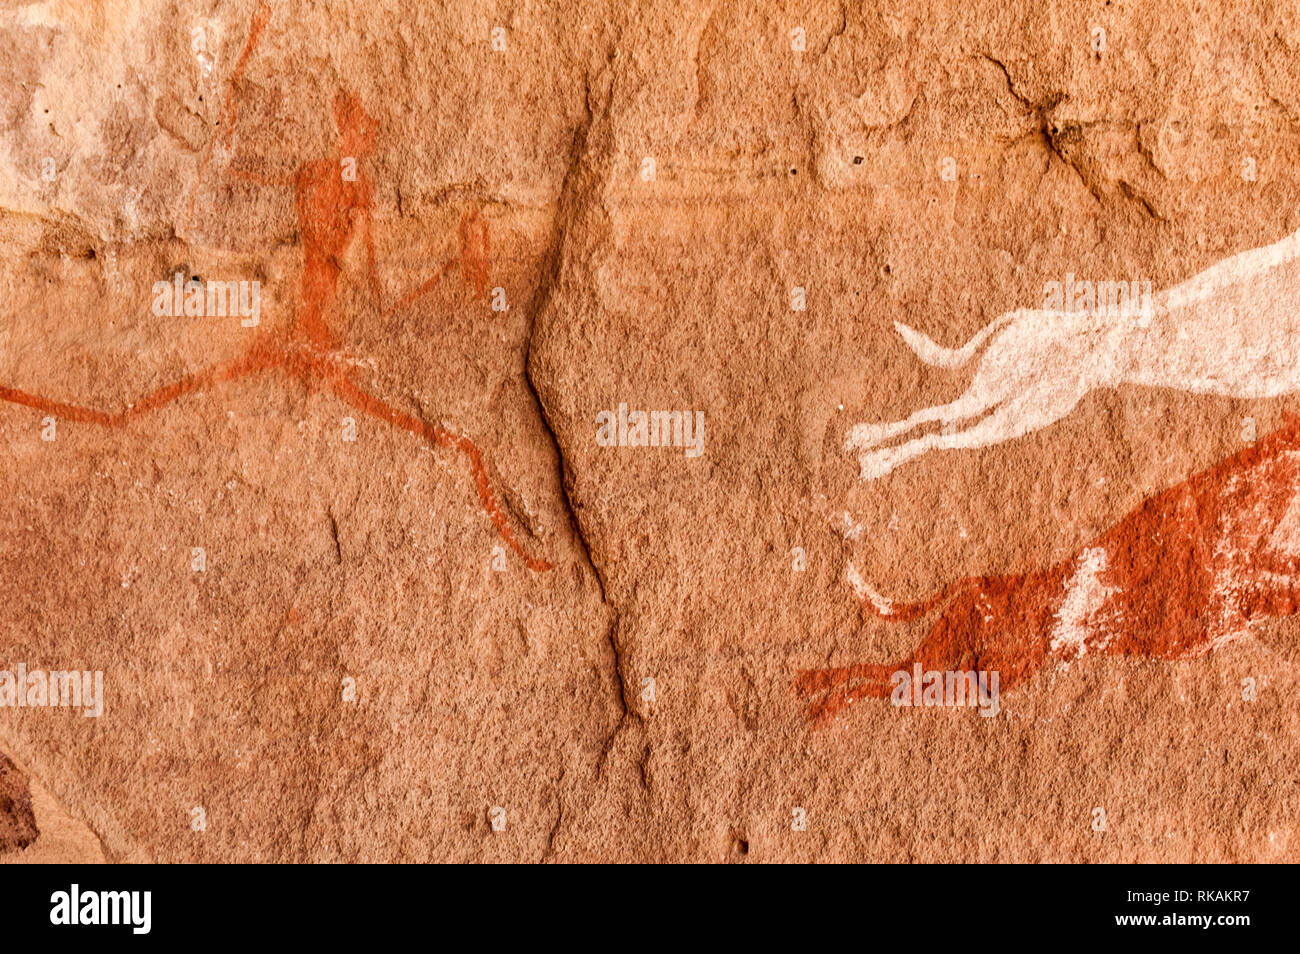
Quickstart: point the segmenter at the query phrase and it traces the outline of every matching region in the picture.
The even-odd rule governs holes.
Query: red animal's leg
[[[876,681],[883,670],[885,680],[896,667],[873,664],[860,664],[846,667],[806,670],[797,674],[794,685],[796,689],[805,693],[824,691],[851,681]],[[967,586],[972,582],[971,578],[964,578],[946,586],[929,597],[914,603],[902,604],[890,602],[885,606],[864,595],[858,596],[863,613],[896,622],[905,622],[926,614],[951,597],[953,593]]]
[[[962,580],[925,601],[899,609],[920,613],[947,598],[956,587],[961,589],[960,594],[935,623],[928,635],[910,656],[893,664],[860,664],[846,667],[802,671],[795,679],[795,689],[806,696],[825,691],[826,696],[809,706],[808,714],[815,724],[823,724],[839,712],[861,698],[886,698],[893,690],[893,674],[901,670],[910,671],[917,662],[925,669],[957,669],[971,659],[973,638],[971,613],[975,603],[971,595],[978,592],[977,580]],[[885,618],[904,619],[909,616],[890,613]]]
[[[809,703],[806,712],[813,725],[821,725],[859,698],[866,697],[884,698],[889,692],[889,679],[897,667],[889,664],[860,664],[847,667],[800,671],[793,682],[796,693],[807,696],[825,693],[820,699]]]
[[[804,694],[812,694],[829,690],[851,683],[861,682],[886,684],[889,676],[898,667],[886,664],[857,664],[846,667],[802,670],[796,676],[794,683],[795,689]]]

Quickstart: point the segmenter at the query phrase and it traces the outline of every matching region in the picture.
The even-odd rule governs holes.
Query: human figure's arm
[[[366,244],[368,277],[376,307],[382,316],[386,316],[408,305],[433,289],[456,260],[453,259],[443,264],[432,277],[398,300],[387,308],[383,307],[380,287],[377,275],[372,229],[373,217],[371,204],[367,201],[364,206],[363,238]]]
[[[263,31],[271,19],[272,11],[269,2],[261,0],[250,24],[249,34],[242,52],[233,72],[227,81],[227,90],[219,116],[218,125],[224,129],[224,142],[228,148],[233,134],[234,121],[238,111],[236,91],[245,69]],[[182,235],[186,233],[193,215],[198,193],[198,187],[205,175],[218,137],[214,134],[209,137],[202,155],[179,231]]]
[[[370,203],[366,203],[364,210],[363,235],[366,247],[368,279],[376,309],[382,315],[386,315],[387,311],[383,308],[381,288],[378,280],[372,230],[373,215]]]
[[[290,187],[295,185],[295,179],[294,175],[280,176],[270,176],[244,169],[232,164],[227,171],[236,177],[256,184],[271,187]]]

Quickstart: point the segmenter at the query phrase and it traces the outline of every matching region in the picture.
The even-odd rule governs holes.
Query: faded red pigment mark
[[[339,144],[335,156],[302,164],[291,178],[279,182],[237,172],[259,183],[292,186],[304,257],[295,321],[286,335],[258,334],[244,355],[229,363],[213,366],[142,396],[119,411],[109,412],[74,405],[0,385],[0,399],[77,421],[117,428],[191,393],[234,380],[278,370],[314,389],[323,386],[355,409],[408,432],[433,446],[457,451],[469,462],[481,506],[503,541],[534,571],[552,570],[553,564],[529,554],[514,534],[493,493],[482,452],[469,438],[420,420],[371,395],[353,381],[348,368],[330,352],[336,343],[326,320],[336,298],[342,260],[360,227],[366,245],[368,278],[377,309],[387,315],[431,290],[454,265],[478,296],[486,296],[490,253],[487,227],[476,210],[463,214],[459,227],[460,255],[441,265],[434,276],[386,310],[383,306],[375,265],[372,231],[372,183],[359,162],[374,152],[378,127],[354,95],[340,90],[333,104]],[[249,39],[232,78],[231,93],[269,16],[269,7],[262,3],[254,17]],[[341,167],[344,156],[357,160],[355,181],[344,180]],[[233,118],[234,108],[229,97],[221,115]]]
[[[247,65],[264,29],[268,25],[272,11],[268,2],[262,0],[252,20],[248,37],[235,67],[227,81],[227,90],[218,117],[218,126],[224,128],[225,145],[229,147],[233,133],[234,122],[238,109],[236,91],[246,69]],[[201,157],[196,181],[201,181],[209,165],[216,137],[210,138]],[[196,189],[191,194],[182,223],[181,234],[185,234],[192,216],[197,195]]]
[[[918,619],[943,606],[942,612],[916,650],[898,662],[801,671],[794,682],[795,692],[811,700],[807,713],[813,724],[824,724],[858,699],[889,697],[892,673],[919,665],[926,671],[997,671],[1003,689],[1025,682],[1052,657],[1066,662],[1087,654],[1183,660],[1203,655],[1246,633],[1253,622],[1297,614],[1300,603],[1300,508],[1300,466],[1300,417],[1287,415],[1287,425],[1255,444],[1147,500],[1072,557],[1046,569],[1023,575],[965,577],[917,604],[896,604],[880,599],[862,598],[863,612],[896,622]]]

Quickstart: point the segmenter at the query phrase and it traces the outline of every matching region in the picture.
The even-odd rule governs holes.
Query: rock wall
[[[1211,642],[1198,622],[1183,654],[1140,638],[1156,620],[1133,622],[1125,651],[1051,652],[1004,689],[996,717],[847,694],[832,718],[819,718],[830,683],[800,674],[908,659],[935,622],[873,616],[873,596],[907,603],[966,578],[1024,579],[1069,562],[1128,513],[1281,427],[1300,387],[1208,386],[1194,371],[1147,384],[1141,373],[1185,345],[1295,363],[1289,323],[1221,318],[1208,338],[1162,294],[1237,253],[1274,244],[1299,228],[1300,19],[1289,4],[909,3],[888,11],[871,4],[210,2],[65,2],[0,4],[0,453],[0,669],[103,673],[102,715],[72,707],[0,705],[0,737],[111,861],[1296,861],[1298,629],[1288,606],[1238,600],[1249,625]],[[1021,415],[983,444],[934,449],[873,474],[849,436],[957,398],[983,370],[927,366],[895,323],[953,349],[1005,314],[1044,308],[1044,287],[1068,282],[1150,282],[1158,331],[1111,348],[1109,335],[1132,319],[1048,322],[990,344],[989,373]],[[1288,301],[1300,281],[1236,269],[1232,316]],[[1010,596],[1005,630],[1044,645],[1064,612],[1065,589],[1037,620]],[[1076,403],[1038,427],[1035,380],[1081,381]],[[1174,576],[1161,605],[1207,620]],[[0,851],[17,819],[0,789]],[[989,646],[972,642],[954,664],[977,669]]]

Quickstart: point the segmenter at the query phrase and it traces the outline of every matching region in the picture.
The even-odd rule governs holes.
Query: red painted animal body
[[[1246,633],[1253,622],[1296,614],[1300,596],[1300,417],[1288,415],[1286,426],[1210,468],[1150,498],[1070,558],[1045,569],[1023,574],[962,578],[919,604],[895,604],[868,591],[861,596],[865,612],[894,621],[917,619],[942,606],[942,612],[916,650],[899,662],[802,671],[795,680],[796,691],[810,698],[809,718],[822,724],[860,698],[889,696],[891,674],[920,664],[923,670],[997,670],[1003,690],[1024,682],[1052,658],[1068,660],[1087,655],[1135,656],[1171,660],[1199,657]]]

